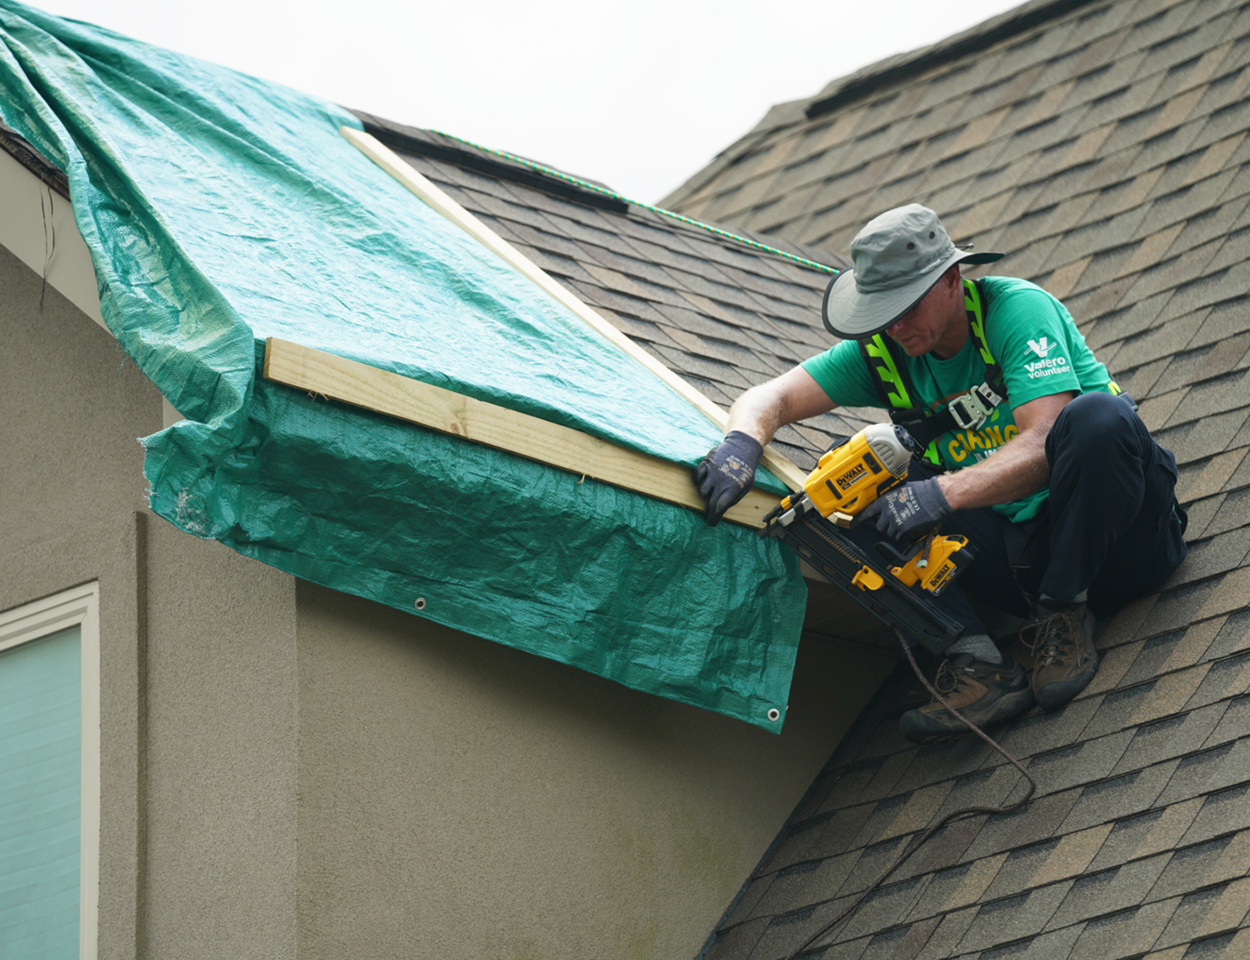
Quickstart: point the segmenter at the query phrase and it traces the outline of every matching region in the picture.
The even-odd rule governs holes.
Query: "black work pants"
[[[1133,599],[1158,588],[1185,558],[1184,514],[1175,504],[1176,465],[1173,455],[1154,441],[1127,398],[1092,392],[1078,397],[1064,407],[1049,433],[1045,448],[1050,470],[1050,495],[1041,515],[1017,525],[987,507],[956,512],[942,522],[941,533],[966,535],[978,554],[953,585],[935,603],[964,626],[967,634],[987,632],[965,594],[993,608],[1018,617],[1032,617],[1039,595],[1064,603],[1086,598],[1096,616],[1108,616]],[[913,479],[934,475],[927,463],[913,460]],[[855,530],[857,540],[882,537],[873,528]]]

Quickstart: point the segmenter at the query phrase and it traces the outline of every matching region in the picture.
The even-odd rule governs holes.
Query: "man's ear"
[[[962,303],[963,298],[961,273],[959,265],[955,263],[943,275],[939,283],[943,288],[943,295],[950,301],[957,299]]]

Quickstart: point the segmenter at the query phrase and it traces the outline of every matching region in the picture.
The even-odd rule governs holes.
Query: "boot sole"
[[[918,710],[906,712],[900,719],[899,730],[904,739],[919,745],[927,745],[951,741],[967,735],[970,731],[952,715],[944,711],[936,716],[925,714]],[[1013,719],[1026,712],[1034,704],[1034,695],[1027,685],[1024,689],[1003,696],[985,718],[967,717],[970,721],[983,729]],[[950,726],[939,722],[937,717],[942,717]]]
[[[1051,712],[1068,703],[1087,687],[1095,675],[1097,663],[1081,676],[1064,681],[1052,681],[1039,688],[1034,694],[1039,707],[1046,712]]]

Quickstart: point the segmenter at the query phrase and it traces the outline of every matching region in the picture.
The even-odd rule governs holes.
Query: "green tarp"
[[[795,560],[784,548],[728,523],[709,530],[697,514],[451,437],[315,399],[260,378],[263,338],[277,336],[541,417],[691,466],[719,436],[714,427],[675,392],[378,169],[337,132],[360,122],[338,107],[285,88],[5,0],[0,0],[2,118],[68,175],[77,223],[93,255],[104,319],[127,353],[187,420],[143,440],[153,511],[183,529],[311,581],[378,601],[468,632],[586,669],[622,683],[779,730],[768,711],[784,712],[806,596]]]

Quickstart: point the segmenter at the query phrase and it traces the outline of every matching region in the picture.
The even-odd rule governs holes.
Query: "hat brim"
[[[867,293],[861,292],[854,280],[854,270],[846,270],[834,277],[826,290],[822,307],[822,316],[825,327],[835,335],[845,339],[865,339],[883,331],[914,306],[933,288],[944,273],[953,265],[960,262],[976,265],[991,263],[1002,258],[1004,254],[988,252],[977,253],[958,251],[915,280],[892,289]]]

